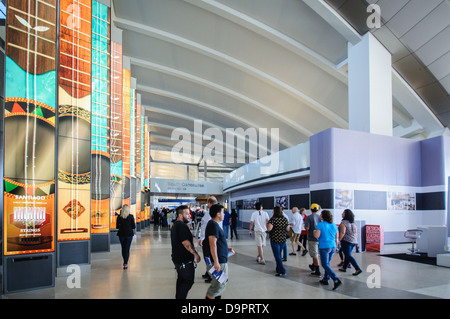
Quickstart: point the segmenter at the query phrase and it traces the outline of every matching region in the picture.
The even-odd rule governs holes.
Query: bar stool
[[[406,254],[418,256],[420,255],[415,248],[415,246],[417,239],[419,239],[423,231],[419,229],[409,229],[411,230],[407,230],[404,234],[404,237],[412,240],[412,248],[409,248],[410,252]]]

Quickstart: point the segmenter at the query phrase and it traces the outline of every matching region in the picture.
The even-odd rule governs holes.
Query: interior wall
[[[386,243],[402,242],[406,241],[403,235],[404,231],[422,225],[447,225],[447,181],[450,171],[450,138],[442,136],[420,141],[334,128],[318,133],[310,138],[310,175],[306,177],[286,180],[241,189],[230,193],[231,206],[239,208],[242,226],[247,226],[254,208],[243,208],[251,200],[258,200],[262,198],[273,197],[275,202],[276,197],[297,194],[309,194],[309,203],[318,203],[324,209],[332,210],[335,224],[340,222],[342,211],[346,208],[352,209],[357,220],[365,221],[365,225],[383,225]],[[290,217],[291,202],[285,211]]]
[[[446,163],[450,161],[446,153],[447,137],[437,137],[421,141],[412,140],[340,129],[330,129],[311,137],[311,190],[334,190],[334,201],[338,190],[348,190],[352,195],[352,200],[349,204],[354,211],[357,219],[365,220],[367,224],[383,225],[385,233],[386,242],[396,242],[404,240],[403,233],[407,229],[416,227],[420,225],[441,225],[446,224]],[[340,221],[340,211],[336,211],[336,202],[329,207],[335,209],[335,223]]]

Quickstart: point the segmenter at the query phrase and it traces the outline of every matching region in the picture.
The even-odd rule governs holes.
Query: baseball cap
[[[311,210],[314,211],[318,211],[320,210],[320,206],[318,204],[314,203],[311,205]]]

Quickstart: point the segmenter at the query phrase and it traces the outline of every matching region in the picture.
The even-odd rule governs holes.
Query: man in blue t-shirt
[[[209,212],[211,219],[206,226],[205,235],[205,239],[203,242],[204,250],[207,263],[207,271],[210,271],[213,267],[218,274],[221,270],[228,277],[228,266],[227,264],[229,252],[234,253],[232,249],[228,247],[225,234],[219,223],[223,221],[224,217],[224,207],[219,204],[211,205]],[[210,287],[207,289],[206,298],[211,299],[220,299],[228,281],[220,282],[213,276]]]

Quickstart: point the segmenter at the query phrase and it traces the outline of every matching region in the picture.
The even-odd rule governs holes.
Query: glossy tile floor
[[[422,264],[383,257],[375,252],[353,253],[364,272],[356,277],[351,275],[354,270],[349,270],[345,273],[338,272],[339,257],[336,253],[331,264],[344,284],[333,292],[331,286],[322,286],[317,277],[311,276],[308,266],[311,262],[310,256],[289,256],[285,265],[288,276],[281,278],[275,276],[275,262],[269,245],[265,247],[266,265],[256,264],[256,246],[246,230],[241,229],[239,239],[229,240],[229,246],[234,248],[237,254],[229,259],[229,282],[223,295],[224,299],[346,299],[350,298],[367,299],[377,298],[388,299],[394,298],[401,299],[450,298],[450,268]],[[60,275],[56,278],[55,287],[11,294],[3,295],[2,299],[26,299],[30,298],[59,299],[174,299],[176,274],[170,257],[171,253],[170,234],[168,230],[155,229],[151,226],[137,233],[133,242],[128,270],[123,270],[119,243],[111,246],[111,252],[91,253],[91,265],[83,268],[81,277],[80,288],[68,288],[67,281],[69,277]],[[203,262],[197,266],[196,281],[189,293],[188,299],[204,299],[208,286],[201,277],[205,270],[205,266]],[[407,252],[409,244],[386,245],[383,253]],[[382,285],[378,288],[373,286],[378,283]]]

